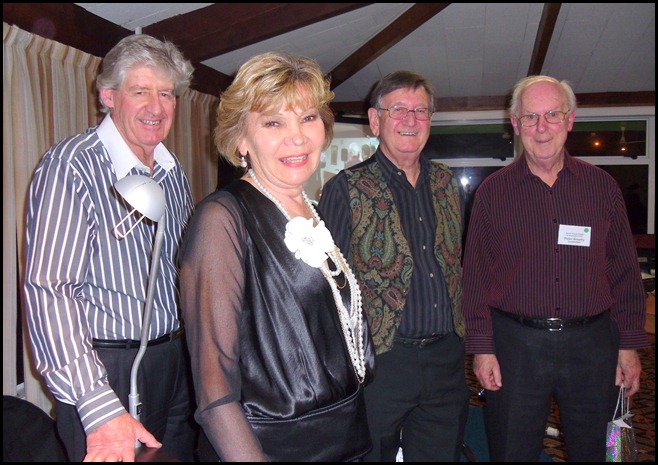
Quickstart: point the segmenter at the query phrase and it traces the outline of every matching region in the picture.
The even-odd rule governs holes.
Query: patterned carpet
[[[641,387],[640,391],[631,398],[631,410],[633,414],[633,425],[635,430],[639,462],[655,462],[655,336],[650,334],[652,345],[651,349],[640,352],[643,369]],[[544,441],[545,451],[554,462],[567,462],[566,453],[562,439],[546,436]],[[472,371],[472,357],[467,355],[466,370],[468,383],[474,393],[471,399],[471,406],[483,406],[484,404],[476,395],[480,388],[478,383]],[[547,426],[559,430],[559,413],[555,405],[549,418]]]

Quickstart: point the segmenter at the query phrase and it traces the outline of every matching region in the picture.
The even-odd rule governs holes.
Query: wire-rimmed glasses
[[[378,108],[379,111],[384,110],[388,111],[389,115],[392,119],[399,120],[406,118],[409,113],[413,111],[415,118],[419,121],[425,121],[430,120],[433,113],[429,108],[423,107],[419,107],[412,110],[405,107],[399,106],[392,106],[388,108]]]
[[[534,113],[529,114],[518,117],[517,118],[522,127],[532,127],[537,125],[539,121],[541,116],[543,116],[547,123],[554,124],[558,124],[563,122],[570,111],[570,109],[564,111],[552,110],[542,115]]]

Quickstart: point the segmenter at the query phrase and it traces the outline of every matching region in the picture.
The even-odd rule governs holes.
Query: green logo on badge
[[[586,227],[585,229],[584,227],[584,231],[585,233],[589,232],[590,229]]]

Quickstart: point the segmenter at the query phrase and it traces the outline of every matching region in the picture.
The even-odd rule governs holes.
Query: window
[[[455,160],[460,159],[497,159],[502,160],[514,158],[514,131],[510,122],[498,122],[496,123],[472,124],[442,125],[432,127],[430,136],[425,150],[431,159]]]
[[[647,120],[625,120],[627,119],[608,121],[578,121],[578,116],[576,121],[567,141],[566,146],[570,154],[577,157],[596,157],[600,156],[609,157],[627,157],[635,159],[639,157],[647,156],[646,144]]]
[[[602,168],[616,179],[624,195],[631,228],[634,234],[653,234],[655,229],[655,203],[654,199],[655,185],[655,146],[648,143],[655,132],[654,108],[640,107],[636,115],[634,108],[578,109],[573,129],[567,140],[566,147],[570,154]],[[464,113],[460,114],[457,121],[451,121],[451,115],[440,115],[442,120],[435,122],[428,144],[432,158],[451,166],[460,179],[466,191],[466,228],[475,190],[486,177],[511,162],[514,155],[522,150],[520,140],[515,136],[505,144],[507,132],[514,134],[509,120],[502,118],[496,120],[486,116],[495,116],[497,112],[473,112],[475,118],[463,119]]]
[[[616,179],[624,195],[633,234],[653,234],[655,230],[655,144],[651,143],[655,134],[655,107],[621,108],[577,109],[576,121],[567,141],[566,146],[570,153],[604,169]],[[468,216],[476,189],[485,178],[499,169],[511,163],[522,148],[505,113],[501,111],[435,113],[433,118],[431,134],[425,151],[432,160],[444,163],[451,167],[459,177],[466,192],[466,212]],[[307,183],[308,196],[318,200],[324,183],[348,164],[350,144],[368,145],[371,153],[378,147],[378,139],[373,137],[367,124],[336,123],[334,138],[330,147],[323,155],[316,177]],[[347,153],[346,157],[341,155],[344,149]]]
[[[650,143],[655,136],[655,107],[638,107],[637,111],[633,108],[578,109],[573,129],[569,136],[566,146],[571,154],[598,166],[610,174],[618,182],[624,196],[631,229],[634,234],[653,234],[655,230],[655,144]]]
[[[427,152],[432,160],[443,163],[451,167],[463,187],[465,196],[465,212],[463,236],[465,239],[468,229],[468,224],[476,190],[484,179],[505,166],[509,165],[514,159],[516,142],[513,128],[509,120],[504,118],[504,112],[473,112],[469,115],[474,118],[453,121],[451,115],[439,114],[444,121],[435,122],[427,145]]]

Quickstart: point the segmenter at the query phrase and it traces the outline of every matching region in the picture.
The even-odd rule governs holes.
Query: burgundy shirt
[[[486,178],[478,188],[470,220],[464,260],[463,308],[466,325],[466,349],[468,353],[495,353],[491,319],[492,308],[533,318],[577,318],[597,315],[609,309],[620,331],[620,349],[637,349],[651,346],[645,331],[646,299],[636,252],[621,190],[615,180],[603,170],[588,163],[565,154],[565,164],[552,188],[530,172],[524,155],[510,165]],[[559,244],[560,236],[565,243],[565,228],[579,225],[576,243]]]

